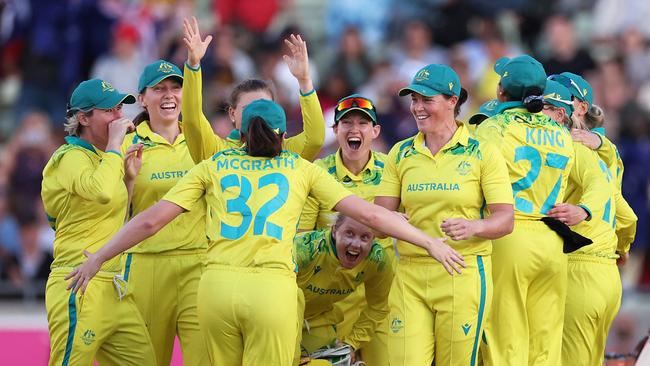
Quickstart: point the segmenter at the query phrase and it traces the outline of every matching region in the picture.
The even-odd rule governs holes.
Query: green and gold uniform
[[[101,248],[123,225],[127,212],[127,192],[124,182],[124,163],[121,154],[116,151],[104,152],[78,137],[68,136],[65,143],[53,155],[43,171],[42,200],[51,225],[55,229],[54,258],[46,289],[46,305],[51,349],[49,365],[92,365],[94,358],[102,364],[117,365],[155,365],[156,361],[151,341],[142,318],[130,293],[124,294],[126,289],[120,275],[120,257],[105,262],[96,276],[88,285],[84,294],[74,294],[66,289],[68,284],[63,278],[84,261],[84,250],[94,252]]]
[[[309,353],[326,346],[333,346],[338,337],[336,327],[341,321],[343,314],[334,307],[336,303],[350,296],[363,284],[365,288],[365,300],[359,316],[348,334],[340,340],[356,349],[362,344],[369,341],[373,337],[374,331],[384,321],[388,314],[388,296],[394,274],[392,259],[379,243],[374,242],[366,258],[354,268],[347,269],[340,266],[331,229],[301,233],[294,240],[294,251],[298,267],[297,282],[304,295],[304,303],[298,314],[304,314],[304,325],[302,335],[302,349]]]
[[[293,242],[301,210],[308,195],[313,196],[330,209],[350,194],[324,171],[288,150],[273,158],[251,157],[242,149],[230,149],[218,153],[194,167],[162,198],[190,211],[196,208],[196,202],[204,198],[209,208],[207,266],[201,278],[198,294],[198,307],[199,323],[207,343],[211,363],[222,365],[291,365],[293,358],[297,329],[297,290],[295,272],[296,265],[292,254]]]
[[[205,341],[199,329],[196,300],[199,281],[203,270],[207,246],[206,229],[206,202],[200,199],[192,211],[179,216],[154,235],[135,246],[123,258],[123,276],[146,323],[160,365],[168,365],[172,355],[175,335],[180,339],[185,364],[200,365],[209,363]],[[132,144],[143,143],[142,163],[140,171],[135,180],[130,207],[130,215],[135,216],[160,200],[194,165],[182,132],[172,144],[151,130],[148,120],[137,125],[136,131],[126,136],[122,147],[123,153]]]
[[[467,266],[461,275],[450,276],[443,266],[423,249],[401,241],[397,242],[399,260],[389,299],[390,308],[389,323],[389,353],[391,365],[430,365],[435,358],[435,365],[476,365],[481,335],[492,299],[491,253],[493,244],[487,239],[473,237],[462,241],[448,240],[448,244],[463,255]],[[482,219],[486,204],[512,204],[513,198],[505,162],[497,150],[493,147],[470,137],[468,129],[463,123],[457,122],[458,128],[448,143],[434,155],[425,145],[424,134],[420,133],[395,145],[389,153],[377,196],[399,197],[411,224],[435,238],[445,236],[440,226],[445,219],[460,217],[470,220]]]

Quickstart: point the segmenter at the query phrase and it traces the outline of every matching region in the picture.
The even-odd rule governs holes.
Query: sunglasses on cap
[[[366,99],[357,97],[352,97],[354,98],[349,98],[339,102],[336,108],[337,111],[340,111],[354,107],[365,109],[374,110],[375,108],[371,101]]]
[[[575,89],[578,93],[581,99],[581,100],[585,100],[586,96],[576,82],[572,79],[563,75],[556,74],[548,76],[548,79],[551,80],[555,81],[559,83],[565,87],[570,90]]]

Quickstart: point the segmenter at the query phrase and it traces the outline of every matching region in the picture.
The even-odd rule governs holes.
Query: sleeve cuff
[[[115,150],[111,149],[109,150],[107,150],[106,153],[112,153],[120,157],[121,159],[123,156],[120,151]]]
[[[587,214],[587,219],[586,217],[585,221],[590,221],[592,217],[592,213],[590,209],[587,206],[583,205],[578,205],[578,207],[582,208]]]
[[[300,94],[302,97],[306,97],[312,95],[314,92],[315,94],[315,89],[312,89],[312,90],[306,93],[304,93],[301,91],[300,90]]]
[[[195,68],[188,64],[186,60],[185,65],[185,66],[191,70],[197,72],[195,71],[199,71],[201,69],[201,65],[199,63],[199,66]]]

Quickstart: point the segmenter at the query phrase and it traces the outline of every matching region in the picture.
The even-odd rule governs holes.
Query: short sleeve
[[[182,178],[178,182],[172,189],[168,191],[162,199],[176,204],[189,212],[194,207],[196,202],[200,200],[204,195],[206,190],[209,172],[206,165],[211,161],[207,160],[195,166]]]
[[[377,189],[376,196],[395,197],[401,197],[401,178],[398,173],[397,166],[397,158],[399,151],[398,145],[395,145],[391,150],[386,158],[384,168],[380,185]]]
[[[314,197],[319,206],[327,210],[331,210],[343,199],[353,194],[345,188],[323,169],[309,162],[306,161],[305,168],[310,179],[310,196]]]
[[[514,202],[512,189],[510,181],[509,174],[505,160],[501,154],[496,148],[489,143],[482,142],[480,145],[482,155],[481,166],[481,187],[486,204],[513,204]]]

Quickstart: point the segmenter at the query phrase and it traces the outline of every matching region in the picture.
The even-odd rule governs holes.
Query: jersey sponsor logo
[[[80,337],[84,344],[88,346],[92,344],[95,340],[96,334],[91,329],[87,329]]]
[[[274,158],[263,160],[240,159],[238,158],[217,160],[217,165],[216,167],[217,171],[230,169],[231,170],[254,171],[261,171],[285,168],[290,169],[295,169],[295,159],[278,156]]]
[[[313,284],[308,284],[305,290],[309,290],[313,293],[321,295],[347,295],[353,292],[355,290],[350,288],[345,289],[327,288],[321,288],[317,286],[311,285]]]
[[[431,183],[423,183],[407,184],[407,192],[433,191],[460,191],[460,185],[457,183],[438,183],[435,182]]]
[[[390,328],[393,333],[398,333],[402,328],[403,330],[404,325],[403,321],[398,317],[394,317],[391,321]]]
[[[158,180],[171,179],[182,178],[187,172],[187,170],[183,171],[173,171],[155,172],[151,174],[150,180]]]
[[[556,130],[548,130],[540,128],[532,128],[526,127],[526,143],[531,144],[543,146],[552,146],[565,147],[564,134],[562,131]]]
[[[465,324],[461,326],[463,331],[465,335],[468,335],[469,332],[471,327],[471,324],[465,323]]]

